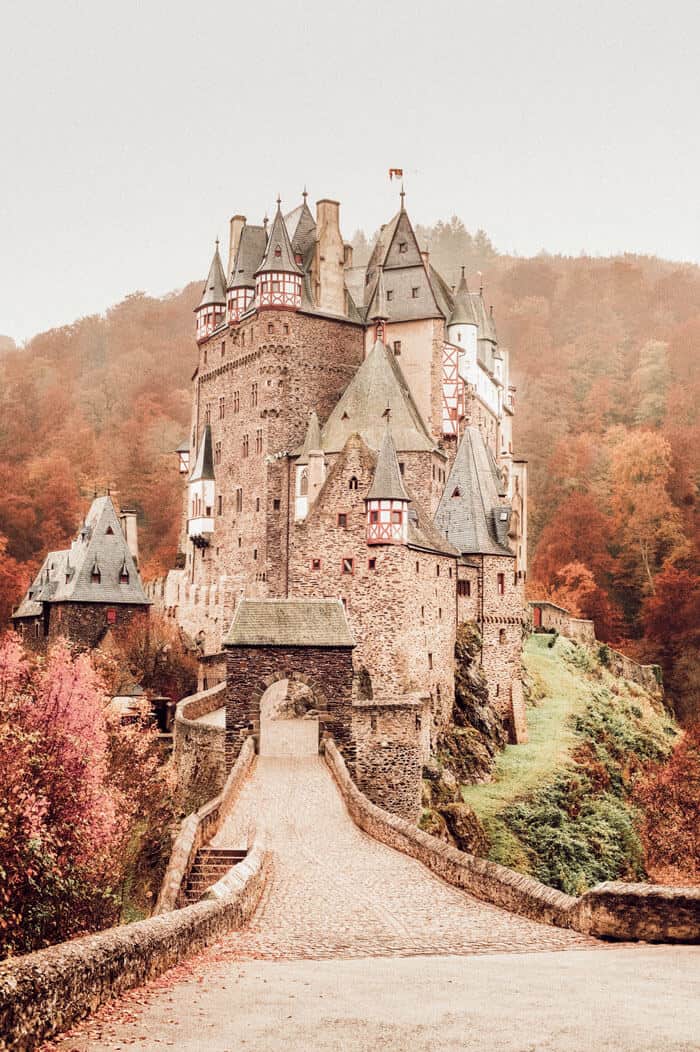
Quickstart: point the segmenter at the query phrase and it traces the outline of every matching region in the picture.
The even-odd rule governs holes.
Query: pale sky
[[[280,191],[286,211],[295,206],[306,183],[311,204],[321,197],[340,199],[342,232],[348,240],[359,225],[370,234],[396,210],[399,195],[386,176],[389,167],[405,168],[408,212],[417,224],[460,215],[469,229],[484,228],[500,251],[609,254],[629,251],[700,262],[698,102],[700,98],[700,8],[696,3],[607,0],[482,0],[463,3],[363,0],[346,3],[292,0],[179,2],[76,0],[5,0],[0,6],[0,123],[3,145],[0,173],[0,333],[20,339],[104,309],[136,289],[159,295],[205,275],[217,234],[226,245],[228,218],[238,211],[257,223]]]

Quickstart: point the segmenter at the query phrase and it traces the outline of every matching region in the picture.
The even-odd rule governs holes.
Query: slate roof
[[[229,281],[229,287],[254,288],[255,284],[254,276],[265,254],[267,242],[267,234],[263,226],[245,224],[242,229],[238,246]]]
[[[353,647],[355,642],[351,634],[342,602],[338,599],[251,600],[243,599],[238,606],[229,632],[223,646],[305,646],[328,647]]]
[[[105,496],[94,499],[78,536],[69,549],[48,553],[26,596],[13,616],[19,618],[41,615],[43,602],[75,602],[150,605],[125,538],[111,497]],[[100,570],[100,583],[92,583],[92,572],[94,565]],[[119,583],[123,567],[129,575],[128,583]]]
[[[462,266],[461,280],[456,292],[454,299],[454,305],[449,320],[450,325],[470,324],[475,326],[479,326],[479,320],[477,316],[473,300],[468,288],[465,273],[465,268]]]
[[[208,423],[204,429],[203,435],[200,443],[195,463],[189,478],[189,482],[215,479],[212,447],[211,428]]]
[[[303,257],[310,249],[315,247],[316,235],[316,223],[304,197],[303,203],[285,216],[285,222],[294,252],[299,252]]]
[[[281,211],[281,204],[278,198],[277,211],[270,232],[264,257],[255,274],[276,271],[299,274],[302,270],[295,261],[294,253],[285,221]],[[280,256],[275,255],[278,247],[280,251]]]
[[[218,240],[211,264],[200,302],[197,309],[213,305],[226,305],[226,279],[219,252]]]
[[[395,500],[406,501],[410,500],[404,486],[391,433],[390,425],[386,425],[376,465],[372,484],[367,494],[367,499],[374,500]]]
[[[496,469],[480,430],[473,426],[466,429],[458,448],[452,468],[435,516],[435,523],[454,547],[464,554],[514,555],[508,544],[508,529],[512,510],[499,502],[499,489]]]
[[[310,414],[304,443],[302,447],[300,455],[297,461],[297,465],[303,465],[308,463],[308,455],[310,451],[322,450],[320,425],[315,410]]]
[[[396,358],[378,339],[354,375],[321,431],[322,447],[325,452],[340,452],[351,433],[359,433],[370,449],[379,450],[382,444],[386,423],[385,409],[390,408],[392,437],[398,451],[435,450],[435,444],[414,401]]]

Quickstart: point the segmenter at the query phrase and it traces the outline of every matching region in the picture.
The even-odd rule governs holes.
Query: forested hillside
[[[493,304],[501,342],[511,350],[512,373],[517,389],[516,449],[531,462],[531,595],[548,595],[598,622],[600,634],[643,660],[660,660],[681,718],[696,713],[700,682],[700,625],[698,479],[700,475],[699,377],[700,321],[700,268],[645,257],[569,258],[544,255],[524,260],[496,253],[483,231],[471,236],[458,219],[417,230],[430,247],[432,262],[454,283],[463,263],[475,291],[482,271],[486,301]],[[0,618],[4,619],[45,549],[67,542],[95,487],[116,486],[122,501],[134,504],[140,512],[143,560],[147,574],[169,566],[175,553],[180,486],[173,450],[187,431],[190,378],[195,360],[192,313],[200,282],[160,301],[135,293],[106,314],[37,336],[20,350],[3,340],[0,356],[0,553]],[[354,235],[357,261],[370,249],[364,234]]]

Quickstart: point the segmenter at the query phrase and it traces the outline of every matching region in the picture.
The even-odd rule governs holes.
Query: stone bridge
[[[625,1045],[614,1026],[585,1044],[574,1026],[571,1045],[497,1043],[503,1002],[517,1031],[517,1000],[512,998],[513,982],[531,998],[550,996],[543,975],[572,974],[589,990],[599,984],[607,997],[616,981],[624,1004],[628,957],[643,952],[628,943],[635,938],[689,940],[698,939],[700,892],[610,884],[576,900],[496,865],[465,854],[419,831],[411,822],[380,810],[356,788],[332,739],[318,754],[317,729],[305,719],[292,719],[268,741],[267,755],[255,755],[252,738],[246,742],[221,794],[187,819],[177,840],[155,918],[36,953],[0,968],[0,1048],[30,1048],[112,999],[56,1046],[66,1052],[169,1046],[194,1050],[248,1047],[246,1035],[255,1032],[250,1048],[280,1048],[278,1025],[293,1019],[297,999],[307,1006],[320,988],[317,961],[338,970],[342,962],[363,962],[363,973],[377,975],[375,994],[356,1005],[351,990],[335,996],[352,1001],[354,1013],[372,1017],[389,984],[412,976],[410,990],[401,1001],[392,1041],[376,1047],[464,1047],[431,1039],[415,1045],[400,1028],[401,1017],[410,1017],[425,988],[440,1000],[430,976],[443,975],[477,1015],[492,960],[501,961],[494,987],[493,1025],[473,1048],[659,1048],[673,1045]],[[182,907],[187,876],[204,849],[214,859],[248,856],[221,876],[200,901]],[[345,1045],[336,1017],[326,1036],[305,1028],[294,1048],[372,1048],[374,1039]],[[248,1029],[238,1027],[242,981],[251,985],[271,1016]],[[697,950],[676,948],[673,958],[640,958],[656,975],[698,964]],[[212,708],[222,695],[214,690],[189,708],[201,727],[214,727],[224,719]],[[613,951],[593,933],[628,940],[626,948]],[[679,998],[686,996],[687,974],[672,977]],[[426,962],[422,975],[398,963],[413,958]],[[278,969],[285,961],[293,972],[261,971],[266,961]],[[444,1013],[446,1033],[454,1024],[454,1006]],[[531,1019],[533,1037],[540,1037],[540,1023]],[[468,964],[483,957],[484,972]],[[267,983],[280,991],[269,1001]],[[648,1022],[653,1032],[664,1012]]]

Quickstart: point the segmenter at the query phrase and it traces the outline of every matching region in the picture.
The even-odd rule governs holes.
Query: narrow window
[[[236,488],[236,512],[242,512],[243,506],[243,492],[242,488]],[[240,537],[239,539],[239,547],[240,545]]]
[[[467,597],[471,595],[471,582],[467,580],[458,580],[457,592],[459,596]]]
[[[351,557],[347,557],[342,559],[342,573],[351,575],[354,574],[354,559]]]
[[[402,477],[404,476],[405,468],[405,463],[403,462],[399,462],[399,470]]]
[[[400,356],[401,352],[401,341],[396,339],[393,343],[393,349],[395,356]]]
[[[225,397],[221,396],[219,399],[219,419],[225,419]]]
[[[220,517],[223,513],[223,495],[218,495],[217,502],[217,506],[218,514]]]
[[[376,570],[376,557],[375,557],[368,559],[368,568],[371,572]]]
[[[215,462],[218,466],[221,463],[222,445],[221,441],[215,442]]]
[[[257,561],[258,555],[258,550],[259,549],[255,548],[253,550],[253,560],[256,561]]]
[[[425,610],[424,606],[421,606],[421,621],[424,621],[425,617]]]
[[[502,627],[499,631],[499,644],[502,645],[506,643],[506,630]]]
[[[256,512],[259,512],[260,510],[260,498],[258,497],[256,497]]]
[[[353,475],[350,479],[348,486],[349,490],[357,490],[359,485],[357,477]]]
[[[225,355],[225,341],[222,341],[221,346],[221,356],[224,357]]]
[[[433,655],[430,651],[428,654],[428,666],[431,671],[433,668]]]
[[[347,513],[338,513],[337,518],[337,523],[338,527],[343,528],[347,528]]]
[[[321,568],[321,558],[313,558],[311,562],[311,567],[313,571],[319,571]]]
[[[274,499],[273,502],[273,510],[275,511],[279,511],[281,506],[281,503],[279,499]]]
[[[412,298],[418,298],[419,292],[419,288],[417,287],[412,287],[411,294],[412,292]]]
[[[497,577],[498,594],[502,597],[505,593],[505,576],[503,573],[499,573]]]
[[[256,429],[256,453],[262,453],[263,449],[263,433],[262,429]]]
[[[388,301],[392,301],[393,299],[393,290],[387,290],[386,294],[387,300]]]
[[[245,434],[242,440],[242,455],[245,459],[249,454],[249,435]]]
[[[419,561],[416,561],[415,566],[416,574],[418,575],[420,572],[420,565]]]
[[[439,563],[436,567],[436,576],[439,577],[440,575],[440,567]]]
[[[400,242],[399,245],[399,253],[403,254],[407,253],[407,243],[405,242]]]
[[[270,322],[267,327],[268,334],[273,334],[274,332],[274,324]]]
[[[289,335],[289,326],[287,323],[283,324],[283,331],[284,335]]]

